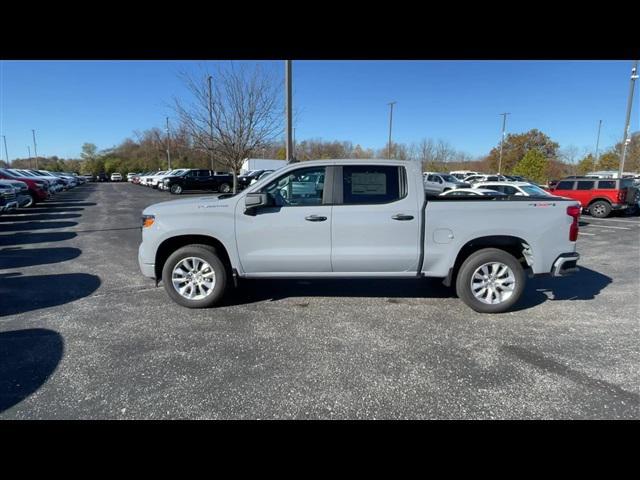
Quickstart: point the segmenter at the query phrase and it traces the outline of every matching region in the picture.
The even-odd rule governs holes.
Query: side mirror
[[[245,213],[252,215],[256,215],[255,214],[257,208],[269,206],[270,202],[270,199],[267,193],[248,193],[245,198]]]

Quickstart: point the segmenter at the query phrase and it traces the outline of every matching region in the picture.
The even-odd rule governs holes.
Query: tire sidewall
[[[480,313],[501,313],[510,309],[521,297],[525,287],[526,277],[521,264],[514,256],[503,250],[492,248],[487,248],[475,252],[466,259],[461,266],[456,279],[456,291],[459,297],[471,308]],[[508,266],[513,271],[516,281],[515,289],[511,297],[506,301],[496,305],[486,304],[475,298],[471,290],[470,284],[473,273],[477,268],[484,264],[491,262],[500,262]]]
[[[182,187],[179,185],[172,185],[170,189],[170,191],[173,195],[174,194],[178,195],[182,193]]]
[[[177,250],[168,257],[163,267],[162,274],[163,283],[165,290],[172,299],[177,303],[188,308],[204,308],[213,306],[221,300],[226,290],[227,282],[227,272],[223,263],[219,258],[213,248],[206,245],[188,245]],[[176,291],[171,280],[174,267],[180,260],[191,256],[201,258],[209,263],[215,272],[216,282],[212,293],[204,299],[198,300],[190,300],[183,297]]]
[[[225,183],[222,183],[219,188],[218,190],[223,193],[227,193],[230,192],[231,188],[229,184]]]
[[[593,217],[598,218],[606,218],[611,212],[611,208],[607,202],[601,201],[597,201],[591,205],[589,209],[589,212]],[[602,205],[604,208],[604,214],[600,215],[595,213],[595,210],[598,205]]]

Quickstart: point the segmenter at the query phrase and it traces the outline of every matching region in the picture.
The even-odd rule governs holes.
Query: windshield
[[[522,186],[520,187],[523,191],[529,195],[545,195],[543,196],[549,195],[549,193],[542,189],[536,186],[530,185],[526,186]]]

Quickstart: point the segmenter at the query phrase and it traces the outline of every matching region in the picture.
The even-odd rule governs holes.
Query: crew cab
[[[431,197],[425,194],[419,164],[389,160],[323,160],[289,164],[236,195],[194,197],[151,205],[143,211],[142,241],[139,248],[138,261],[143,275],[162,281],[169,296],[180,305],[193,308],[208,307],[220,302],[227,288],[239,278],[272,278],[439,277],[448,286],[455,285],[457,293],[465,303],[478,312],[495,313],[506,311],[517,302],[523,291],[527,274],[566,275],[576,270],[579,205],[577,201],[546,196],[542,197],[493,196]],[[294,192],[296,184],[307,178],[324,176],[321,189]]]
[[[634,181],[630,178],[617,179],[613,178],[603,178],[583,177],[560,180],[550,191],[554,195],[569,198],[579,201],[582,208],[588,211],[593,217],[602,218],[609,216],[612,211],[630,209],[636,210],[640,201],[640,189],[634,186]]]
[[[23,207],[31,207],[42,201],[46,200],[49,196],[48,185],[46,181],[18,174],[13,169],[8,169],[0,168],[0,179],[9,180],[17,180],[26,184],[28,188],[28,194],[30,198],[30,201],[25,203]]]
[[[217,191],[226,193],[231,191],[233,184],[233,178],[232,174],[204,169],[191,169],[179,175],[170,176],[163,179],[164,189],[168,190],[173,194],[180,194],[188,190],[198,190]]]

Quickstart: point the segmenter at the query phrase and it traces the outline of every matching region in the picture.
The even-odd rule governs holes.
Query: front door
[[[324,178],[326,166],[296,169],[280,176],[261,189],[261,193],[267,193],[273,205],[257,209],[254,215],[245,213],[244,201],[238,202],[236,214],[236,236],[241,266],[246,274],[281,274],[285,276],[289,274],[331,272],[331,224],[332,206],[323,204],[325,193],[324,182],[318,181]]]

